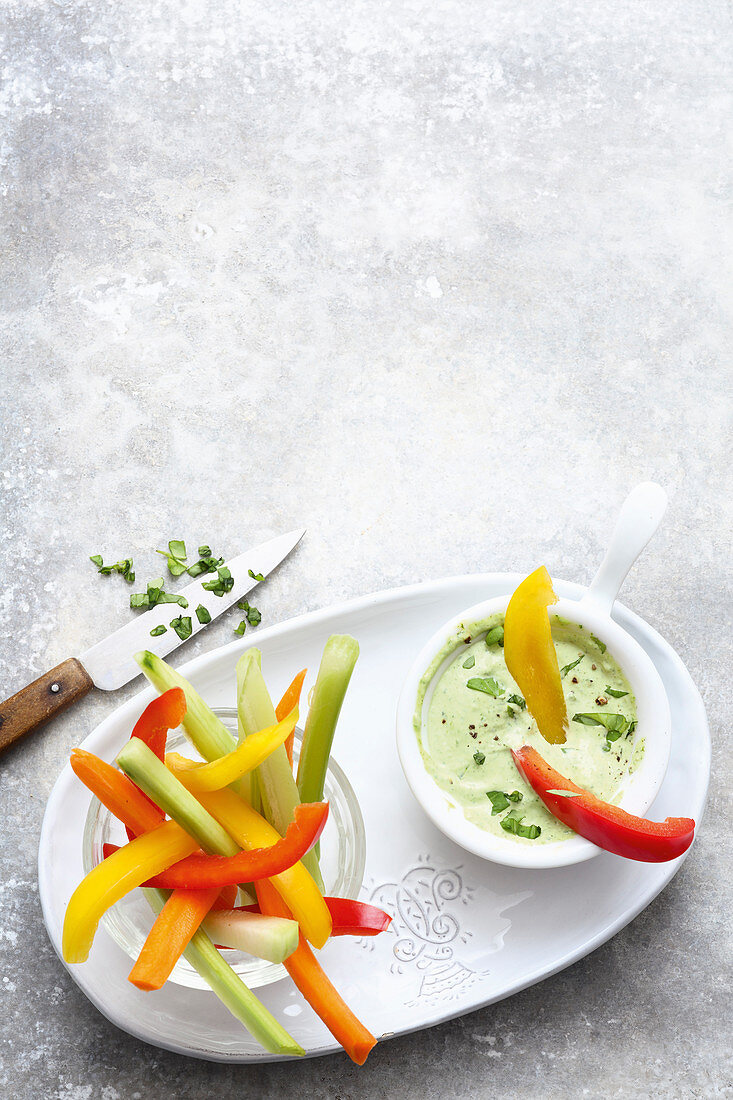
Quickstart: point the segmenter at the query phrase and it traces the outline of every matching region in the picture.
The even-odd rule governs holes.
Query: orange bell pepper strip
[[[301,932],[298,947],[283,963],[294,983],[314,1010],[354,1062],[359,1065],[363,1064],[377,1040],[358,1019],[343,1000],[322,969]],[[265,880],[255,883],[261,911],[268,915],[290,918],[291,913],[271,883]]]
[[[128,976],[129,981],[144,992],[162,988],[194,934],[219,897],[218,887],[202,891],[177,890],[169,897],[150,930],[136,962]]]
[[[618,806],[603,801],[563,776],[550,766],[534,747],[525,746],[511,751],[517,768],[551,813],[571,829],[603,849],[617,855],[643,862],[665,862],[681,856],[690,846],[694,837],[695,823],[692,818],[668,818],[663,822],[656,822],[630,814]]]
[[[301,692],[307,669],[302,669],[294,678],[282,697],[276,708],[276,717],[278,721],[282,720],[293,708],[299,705]],[[292,767],[293,762],[294,730],[288,736],[284,744],[289,763]]]
[[[155,887],[163,889],[182,889],[192,891],[225,887],[247,881],[276,876],[292,867],[317,842],[324,828],[328,813],[328,803],[299,804],[295,810],[295,818],[288,828],[284,839],[278,836],[273,845],[241,852],[230,857],[197,853],[177,863],[144,883],[144,887]],[[110,844],[104,844],[104,858],[121,849]]]
[[[88,751],[77,748],[71,752],[70,765],[75,774],[111,813],[121,821],[133,834],[138,835],[155,828],[163,822],[164,814],[129,778],[116,768]]]
[[[321,948],[329,938],[332,926],[331,916],[318,886],[302,862],[297,862],[281,873],[270,877],[271,882],[298,922],[306,939],[316,947]],[[281,839],[278,831],[231,790],[198,794],[199,800],[204,807],[244,849],[265,848],[275,844]],[[178,776],[185,785],[185,773]]]
[[[541,734],[547,742],[559,744],[566,742],[567,713],[557,655],[552,639],[547,607],[557,602],[549,574],[544,565],[531,574],[517,587],[508,604],[504,622],[504,657],[509,672],[518,685]]]
[[[167,821],[132,841],[98,865],[85,877],[73,893],[66,909],[62,938],[62,954],[67,963],[83,962],[87,959],[99,921],[105,912],[127,893],[161,871],[196,851],[200,846],[174,821]]]
[[[275,725],[270,726],[251,734],[233,751],[208,763],[197,764],[176,753],[167,754],[165,762],[171,772],[178,777],[178,766],[186,768],[186,787],[194,793],[216,790],[230,785],[260,765],[274,750],[280,746],[294,729],[298,718],[298,710],[295,706],[286,717]]]

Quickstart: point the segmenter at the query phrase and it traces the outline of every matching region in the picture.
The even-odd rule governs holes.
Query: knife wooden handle
[[[82,664],[75,658],[70,658],[42,676],[0,704],[0,753],[12,743],[65,709],[88,693],[94,685]]]

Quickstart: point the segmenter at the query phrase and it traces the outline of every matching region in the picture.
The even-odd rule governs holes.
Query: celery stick
[[[204,921],[203,928],[213,942],[241,951],[277,964],[281,963],[296,950],[299,940],[299,927],[296,921],[257,913],[222,911],[212,911]]]
[[[302,802],[314,802],[322,800],[325,780],[332,743],[343,700],[359,653],[358,643],[353,637],[346,635],[333,635],[328,640],[324,648],[304,731],[299,760],[297,784]]]
[[[135,737],[129,740],[118,755],[117,762],[121,769],[166,813],[175,821],[209,853],[227,856],[235,855],[241,850],[224,829],[166,767],[143,741]]]
[[[305,1052],[242,981],[220,954],[207,934],[199,927],[183,954],[228,1009],[247,1029],[258,1042],[268,1051],[277,1054],[302,1056]],[[160,913],[167,896],[166,892],[146,888],[144,893],[156,913]]]
[[[143,651],[135,655],[135,659],[150,682],[161,693],[173,687],[181,687],[185,692],[187,708],[182,724],[192,743],[204,759],[211,761],[236,749],[236,742],[230,733],[195,690],[177,671],[156,655],[149,651]]]
[[[295,807],[302,801],[284,748],[281,744],[256,770],[264,815],[282,836],[293,819]],[[253,648],[244,653],[237,663],[237,676],[238,692],[237,703],[239,720],[246,735],[273,724],[276,720],[275,713],[260,667],[261,655],[259,649]],[[316,853],[312,850],[301,860],[315,880],[322,893],[324,888]]]

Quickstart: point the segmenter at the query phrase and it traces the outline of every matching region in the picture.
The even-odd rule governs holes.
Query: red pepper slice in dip
[[[689,818],[668,818],[663,822],[656,822],[635,816],[612,804],[603,801],[566,778],[549,765],[535,749],[527,745],[511,752],[517,768],[551,813],[567,826],[599,847],[614,854],[641,862],[664,862],[677,858],[689,848],[694,837],[695,821]]]

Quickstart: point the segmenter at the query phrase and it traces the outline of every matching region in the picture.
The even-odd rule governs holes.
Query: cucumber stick
[[[248,953],[276,964],[281,963],[296,950],[299,940],[299,927],[296,921],[257,913],[222,911],[212,911],[204,921],[203,928],[215,943]]]
[[[117,763],[124,773],[192,837],[197,840],[206,852],[225,856],[237,855],[240,848],[221,825],[207,812],[194,795],[189,792],[141,739],[132,737],[117,756]]]
[[[290,1035],[242,981],[221,955],[210,938],[200,927],[194,934],[184,953],[187,960],[207,983],[227,1008],[265,1049],[273,1053],[285,1055],[304,1055],[304,1050]],[[156,913],[160,912],[167,897],[166,892],[155,889],[145,889],[144,893]]]
[[[178,672],[151,651],[143,651],[135,655],[135,659],[150,682],[160,694],[173,687],[180,687],[185,692],[187,708],[182,724],[193,745],[205,760],[211,761],[232,751],[237,747],[237,743],[230,733],[191,685]]]
[[[344,698],[359,652],[358,642],[350,635],[331,635],[324,648],[305,726],[298,767],[297,783],[302,803],[322,801],[325,780],[334,734]]]
[[[280,746],[256,769],[257,781],[264,814],[282,836],[294,818],[294,809],[302,800],[291,769],[284,746]],[[237,705],[240,727],[247,736],[256,731],[271,725],[276,721],[275,711],[261,671],[261,655],[259,649],[253,648],[244,653],[237,663]],[[311,850],[301,861],[315,880],[322,893],[324,886],[315,850]]]

